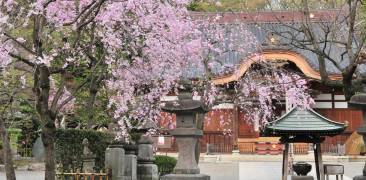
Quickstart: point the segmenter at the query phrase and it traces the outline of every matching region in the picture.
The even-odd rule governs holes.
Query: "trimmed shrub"
[[[95,171],[101,171],[104,167],[105,150],[114,138],[114,136],[108,133],[100,132],[92,130],[66,129],[57,129],[55,136],[55,148],[56,162],[58,165],[58,171],[63,172],[77,171],[82,169],[82,163],[83,147],[82,142],[84,138],[87,138],[89,142],[89,148],[93,153],[96,157]]]
[[[166,174],[172,173],[175,166],[177,162],[178,161],[174,158],[169,156],[160,155],[156,155],[158,156],[155,156],[155,162],[154,162],[158,167],[159,175],[162,176]]]

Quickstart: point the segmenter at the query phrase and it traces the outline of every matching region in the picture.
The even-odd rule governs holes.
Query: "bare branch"
[[[55,94],[51,104],[51,108],[50,106],[51,111],[55,111],[57,104],[62,95],[64,91],[65,83],[63,78],[62,78],[60,86],[57,91],[56,94]]]
[[[56,108],[55,109],[54,113],[57,114],[58,114],[61,109],[68,103],[73,99],[74,99],[74,96],[87,84],[90,80],[90,78],[87,79],[82,83],[72,92],[70,96],[60,103],[58,107]]]
[[[97,2],[94,0],[82,10],[75,19],[70,22],[65,23],[63,26],[69,26],[77,22],[89,8],[90,8]]]

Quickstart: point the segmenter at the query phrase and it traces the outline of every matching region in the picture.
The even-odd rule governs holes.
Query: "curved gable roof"
[[[339,134],[344,131],[347,127],[347,125],[342,123],[336,122],[326,118],[316,112],[312,109],[302,109],[295,107],[283,116],[278,119],[267,124],[264,131],[272,135],[289,135],[304,136],[311,135],[318,136],[335,135]]]
[[[293,52],[287,51],[267,51],[262,53],[258,56],[254,56],[250,57],[245,60],[242,61],[238,70],[234,73],[233,74],[221,77],[218,77],[213,80],[214,84],[224,84],[229,82],[236,81],[245,74],[245,72],[249,69],[251,65],[261,60],[261,59],[265,59],[267,61],[271,61],[286,60],[292,62],[297,65],[302,72],[309,78],[320,80],[321,78],[319,72],[311,66],[305,58],[299,54]],[[332,75],[328,77],[332,80],[336,80],[341,79],[341,75]]]

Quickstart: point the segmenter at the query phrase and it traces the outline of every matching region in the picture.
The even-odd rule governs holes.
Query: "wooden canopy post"
[[[288,176],[288,165],[289,161],[288,157],[289,153],[289,143],[286,142],[285,144],[285,148],[283,152],[283,158],[282,173],[282,180],[287,180]]]
[[[316,149],[318,157],[319,165],[320,176],[320,180],[324,180],[325,179],[324,170],[323,162],[322,157],[321,147],[321,143],[317,143],[316,145],[317,147]]]
[[[325,179],[324,172],[324,168],[322,158],[321,148],[321,144],[320,143],[316,143],[314,144],[315,150],[314,154],[315,158],[315,164],[316,168],[317,180],[323,180]]]
[[[319,164],[318,154],[316,153],[318,153],[317,148],[317,146],[314,142],[313,146],[314,144],[314,154],[315,162],[316,172],[317,180],[320,180]]]

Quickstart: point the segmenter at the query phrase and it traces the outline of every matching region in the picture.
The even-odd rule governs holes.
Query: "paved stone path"
[[[281,180],[281,162],[232,162],[228,163],[220,162],[218,163],[200,163],[201,173],[210,175],[212,180]],[[342,163],[345,167],[345,175],[344,180],[351,180],[355,176],[361,174],[364,162],[346,162]],[[44,172],[36,171],[17,171],[17,180],[40,180],[44,179]],[[5,174],[2,172],[0,172],[0,180],[5,180]],[[329,180],[335,180],[334,177]],[[313,170],[312,174],[315,174]]]
[[[281,166],[281,162],[239,162],[237,163],[204,163],[200,164],[201,169],[201,173],[211,175],[211,180],[280,180],[282,171]],[[365,162],[346,162],[342,163],[345,167],[345,173],[344,180],[352,180],[352,176],[353,177],[362,173],[362,169]],[[313,172],[309,173],[315,177],[315,172],[314,167],[312,171]],[[330,180],[335,180],[335,177],[331,177]],[[335,164],[333,163],[326,162],[329,164]]]
[[[16,172],[17,180],[43,180],[44,178],[44,171],[18,171]],[[0,172],[0,180],[4,180],[6,179],[5,174],[4,172]]]

